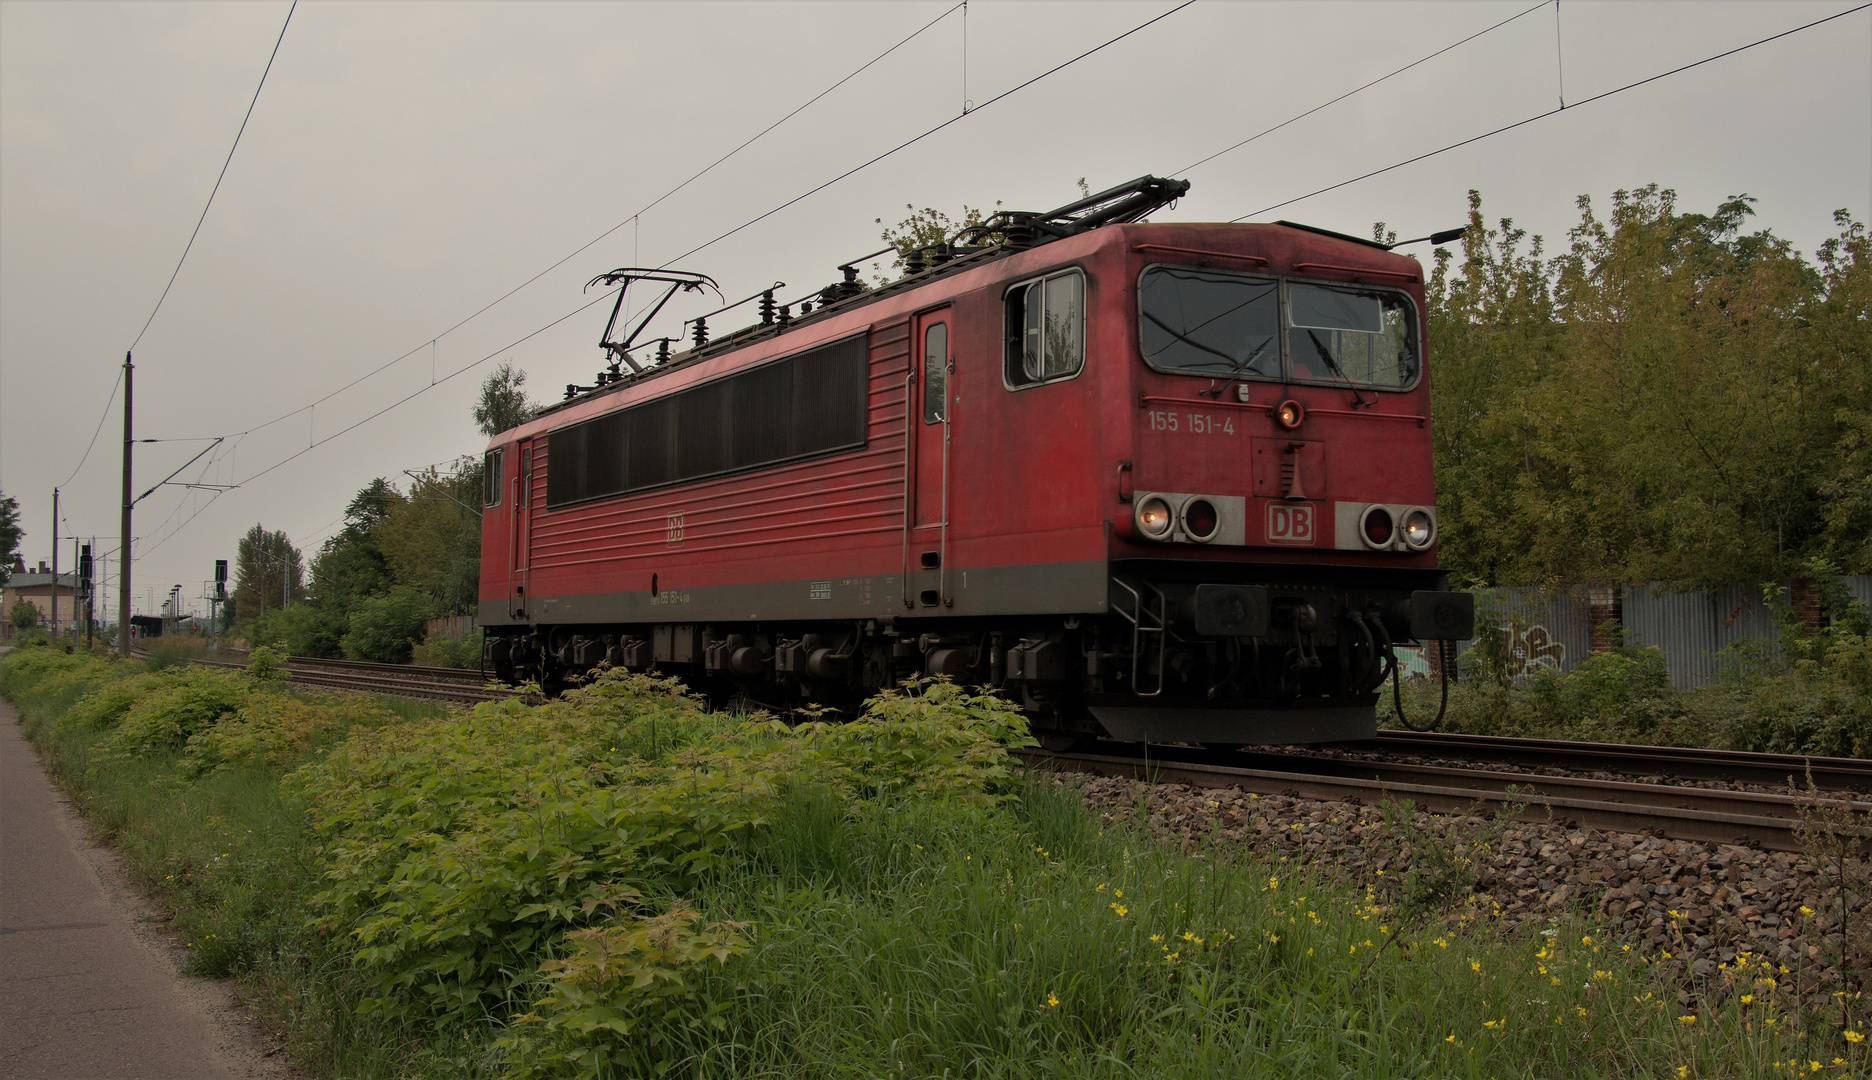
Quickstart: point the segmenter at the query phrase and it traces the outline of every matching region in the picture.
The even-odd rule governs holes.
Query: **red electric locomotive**
[[[700,689],[780,709],[802,701],[846,702],[919,673],[995,687],[1024,705],[1051,744],[1101,732],[1129,741],[1304,743],[1372,737],[1378,691],[1397,668],[1393,643],[1468,638],[1474,617],[1466,595],[1439,590],[1420,263],[1370,242],[1292,224],[1138,224],[1189,186],[1148,176],[1045,214],[1006,213],[941,245],[909,253],[901,280],[866,289],[854,269],[795,311],[762,294],[760,324],[711,341],[698,319],[694,348],[642,361],[607,328],[610,369],[528,423],[496,437],[487,453],[480,613],[492,671],[554,685],[600,664],[675,672]],[[638,330],[677,292],[713,284],[698,275],[621,269],[597,280],[664,290]]]

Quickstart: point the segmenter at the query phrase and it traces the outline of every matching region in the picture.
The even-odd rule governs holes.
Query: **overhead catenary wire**
[[[82,469],[95,445],[102,428],[111,415],[111,411],[117,391],[121,388],[123,374],[120,368],[101,414],[100,419],[80,460],[71,473],[58,487],[68,487]]]
[[[129,348],[133,351],[153,322],[188,256],[223,181],[262,91],[296,7],[297,0],[293,0],[255,91],[220,172],[182,254],[151,313]]]
[[[1708,64],[1871,8],[1872,3],[1865,3],[1822,18],[1580,100],[1571,105],[1556,107],[1494,129],[1318,189],[1309,193],[1279,202],[1231,219],[1231,222],[1239,222],[1357,183],[1565,112],[1573,112],[1583,107],[1619,94]]]
[[[1167,175],[1179,176],[1186,173],[1360,93],[1516,21],[1552,3],[1557,7],[1559,0],[1542,0],[1537,4],[1435,51],[1364,84],[1283,121]]]
[[[247,429],[243,433],[256,432],[318,406],[428,348],[433,356],[436,343],[489,311],[624,227],[639,221],[641,217],[822,99],[886,58],[964,6],[959,2],[870,59],[763,129],[739,144],[600,234],[412,349],[355,378],[312,402]]]
[[[968,117],[973,116],[993,105],[1193,5],[1197,0],[1184,0],[1184,2],[1067,60],[964,112],[960,113],[771,209],[661,264],[665,268],[690,257],[872,166]]]
[[[907,148],[969,116],[1011,96],[1194,4],[1196,0],[1188,0],[1064,61],[973,108],[968,114],[959,114],[761,214],[663,264],[667,266],[699,252]],[[440,385],[503,354],[572,317],[614,296],[609,290],[518,339],[467,364],[360,419],[300,449],[277,462],[236,482],[233,487],[242,487],[313,450],[393,410]],[[144,554],[152,552],[214,503],[224,492],[219,492],[168,535],[151,544]],[[304,410],[300,410],[239,433],[245,435]],[[427,342],[417,347],[411,354],[427,346]]]

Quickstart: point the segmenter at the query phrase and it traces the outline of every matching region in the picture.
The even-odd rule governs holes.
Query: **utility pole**
[[[74,551],[73,561],[74,585],[72,596],[73,618],[70,625],[72,644],[74,650],[78,643],[80,624],[80,609],[82,583],[80,579],[81,562],[79,537],[73,535],[72,540]]]
[[[50,622],[51,637],[56,639],[59,633],[58,606],[58,539],[59,489],[54,487],[53,497],[51,545],[52,549],[51,563]]]
[[[122,476],[119,619],[118,634],[119,655],[128,659],[130,652],[132,558],[131,543],[133,498],[132,485],[132,451],[133,447],[132,408],[132,379],[133,373],[132,354],[127,349],[123,372],[124,390]]]

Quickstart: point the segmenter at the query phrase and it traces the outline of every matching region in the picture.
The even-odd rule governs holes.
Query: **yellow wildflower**
[[[1842,1033],[1846,1040],[1850,1043],[1858,1044],[1864,1041],[1866,1037],[1864,1034],[1858,1031],[1849,1030]]]
[[[1740,997],[1741,1004],[1746,1005],[1751,1004],[1753,1000],[1753,994],[1745,994]]]
[[[1128,908],[1122,904],[1113,903],[1108,906],[1118,917],[1123,917],[1128,914]]]
[[[1163,939],[1161,934],[1151,934],[1149,940],[1153,943],[1161,943]]]
[[[1046,1001],[1046,1007],[1057,1007],[1060,1003],[1060,1001],[1055,993],[1050,992]]]
[[[1479,961],[1473,961],[1472,959],[1471,964],[1472,971],[1479,973],[1481,970],[1481,965]]]
[[[1484,1022],[1484,1028],[1493,1029],[1503,1025],[1506,1022],[1502,1020],[1488,1020]]]
[[[1799,912],[1804,916],[1809,916],[1814,914],[1814,910],[1804,905],[1799,908]]]
[[[1693,1025],[1697,1020],[1696,1015],[1692,1014],[1682,1015],[1677,1018],[1679,1022],[1688,1025]]]

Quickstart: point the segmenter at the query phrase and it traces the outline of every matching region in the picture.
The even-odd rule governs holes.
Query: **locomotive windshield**
[[[1140,338],[1143,357],[1156,370],[1218,377],[1287,381],[1345,383],[1391,389],[1404,389],[1415,382],[1419,368],[1413,310],[1404,295],[1382,290],[1288,283],[1284,295],[1279,280],[1172,266],[1152,266],[1139,279]]]
[[[1346,381],[1386,388],[1405,388],[1416,380],[1417,366],[1411,309],[1405,298],[1395,293],[1297,284],[1289,287],[1289,355],[1295,381]]]
[[[1158,369],[1237,377],[1280,378],[1281,372],[1277,281],[1234,276],[1167,266],[1154,266],[1146,270],[1139,281],[1142,349],[1146,361]]]

